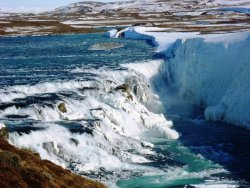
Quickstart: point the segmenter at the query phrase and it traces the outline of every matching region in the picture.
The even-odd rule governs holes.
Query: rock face
[[[130,92],[130,88],[128,84],[123,84],[115,88],[115,90],[120,90],[125,93],[127,93],[127,98],[132,101],[133,101],[133,97],[131,93]]]
[[[117,87],[116,86],[116,90],[122,90],[122,92],[125,92],[130,93],[130,89],[128,84],[123,84],[121,85]]]
[[[7,127],[3,124],[1,124],[0,127],[0,140],[5,140],[6,141],[8,139],[9,135]]]
[[[41,160],[40,156],[28,150],[18,149],[11,145],[6,141],[6,136],[8,132],[6,127],[2,127],[0,130],[0,187],[5,188],[12,188],[16,187],[21,188],[27,188],[31,187],[42,188],[48,187],[53,188],[71,187],[72,188],[104,188],[105,186],[100,183],[92,181],[78,175],[72,173],[68,170],[56,165],[49,161],[45,160]]]
[[[59,111],[63,113],[67,113],[67,109],[65,103],[60,103],[58,106]]]

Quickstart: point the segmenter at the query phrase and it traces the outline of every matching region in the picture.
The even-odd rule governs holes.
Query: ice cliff
[[[207,120],[221,121],[247,127],[250,127],[250,52],[250,32],[248,31],[234,33],[201,35],[198,33],[177,33],[155,32],[158,28],[134,27],[130,27],[117,34],[118,37],[122,32],[125,38],[151,40],[157,47],[157,51],[161,53],[165,56],[165,61],[159,69],[164,76],[164,82],[165,86],[178,94],[178,96],[185,99],[190,103],[204,108],[204,115]]]

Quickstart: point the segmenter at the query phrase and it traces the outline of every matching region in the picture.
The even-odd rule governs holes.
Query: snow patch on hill
[[[249,7],[249,1],[245,0],[233,0],[229,1],[221,0],[208,0],[194,1],[196,0],[190,1],[191,0],[178,1],[148,0],[136,0],[134,1],[129,1],[107,2],[108,3],[100,2],[87,1],[85,2],[73,3],[67,6],[60,7],[54,10],[57,13],[73,13],[77,12],[89,14],[94,14],[98,13],[105,14],[114,14],[118,12],[130,13],[134,13],[167,12],[175,12],[182,11],[195,12],[192,10],[199,10],[211,8],[215,8],[233,6]]]

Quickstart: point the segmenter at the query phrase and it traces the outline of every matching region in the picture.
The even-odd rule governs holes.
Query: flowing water
[[[88,34],[84,35],[73,35],[30,37],[0,38],[0,121],[5,123],[10,130],[11,134],[10,142],[17,146],[31,149],[39,153],[42,158],[48,159],[77,173],[103,182],[112,187],[228,187],[249,186],[249,166],[250,154],[248,149],[250,134],[248,130],[227,124],[205,121],[202,110],[184,103],[173,105],[164,99],[164,80],[160,82],[152,77],[157,74],[159,64],[164,63],[154,52],[154,48],[145,41],[140,41],[124,39],[109,39],[97,34]],[[137,72],[132,69],[137,66]],[[128,84],[130,88],[123,85]]]

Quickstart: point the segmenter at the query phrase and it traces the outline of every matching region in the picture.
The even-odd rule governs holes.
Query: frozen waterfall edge
[[[123,30],[125,38],[136,39],[151,40],[153,44],[157,47],[157,52],[161,53],[165,56],[165,61],[159,69],[164,76],[164,83],[169,88],[174,89],[176,93],[179,97],[189,101],[191,104],[201,106],[204,110],[204,115],[206,120],[221,121],[249,128],[250,124],[250,56],[249,52],[250,46],[250,32],[248,31],[234,33],[201,35],[198,33],[175,33],[155,32],[158,28],[135,27],[131,27]]]

